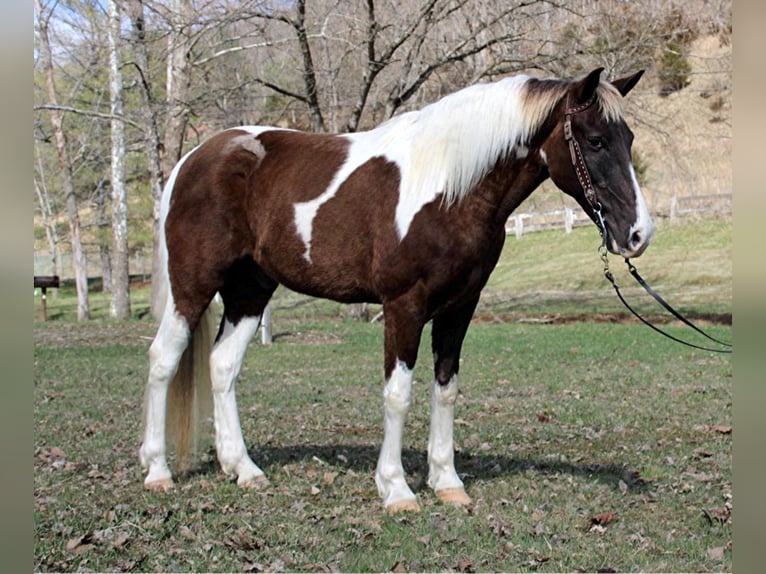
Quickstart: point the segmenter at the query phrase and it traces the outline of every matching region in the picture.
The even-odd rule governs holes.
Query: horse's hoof
[[[437,497],[445,504],[464,507],[470,505],[472,501],[463,488],[458,487],[456,488],[448,488],[436,491]]]
[[[257,475],[242,481],[238,481],[238,486],[243,488],[259,490],[262,489],[267,488],[270,484],[269,480],[267,479],[265,475]]]
[[[389,514],[394,514],[402,512],[419,512],[420,508],[416,500],[412,499],[407,499],[399,501],[390,504],[386,506],[386,509]]]
[[[169,478],[165,478],[146,483],[145,484],[145,488],[150,491],[154,492],[163,493],[167,492],[175,487],[173,480]]]

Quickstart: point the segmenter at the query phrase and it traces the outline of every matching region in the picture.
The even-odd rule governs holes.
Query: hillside
[[[668,214],[673,197],[725,194],[732,193],[732,48],[717,36],[702,36],[692,43],[688,58],[691,69],[688,87],[664,97],[659,95],[659,83],[655,69],[648,71],[626,102],[628,121],[635,133],[634,152],[636,163],[645,168],[642,180],[642,188],[653,213],[663,216]],[[574,202],[563,196],[547,181],[543,189],[535,192],[519,210],[524,211],[542,211],[568,205],[575,206]]]

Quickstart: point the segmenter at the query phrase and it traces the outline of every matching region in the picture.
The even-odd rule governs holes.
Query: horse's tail
[[[175,445],[179,468],[183,470],[188,468],[198,451],[201,423],[209,419],[212,413],[212,384],[210,374],[210,356],[217,328],[215,304],[211,303],[204,312],[198,324],[191,334],[189,342],[182,356],[177,370],[168,390],[167,404],[166,435],[169,442]]]

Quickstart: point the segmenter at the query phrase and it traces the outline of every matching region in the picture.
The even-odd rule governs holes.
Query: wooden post
[[[267,305],[263,312],[261,320],[261,341],[263,345],[268,345],[272,344],[272,335],[271,314],[271,310],[270,305]]]
[[[47,322],[47,288],[58,288],[60,285],[60,281],[59,276],[56,275],[52,276],[34,276],[34,288],[41,288],[42,320]]]

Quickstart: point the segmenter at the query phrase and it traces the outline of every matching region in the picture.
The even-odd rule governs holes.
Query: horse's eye
[[[592,137],[588,137],[588,143],[592,149],[601,149],[605,147],[605,142],[603,138],[595,136],[590,136]]]

